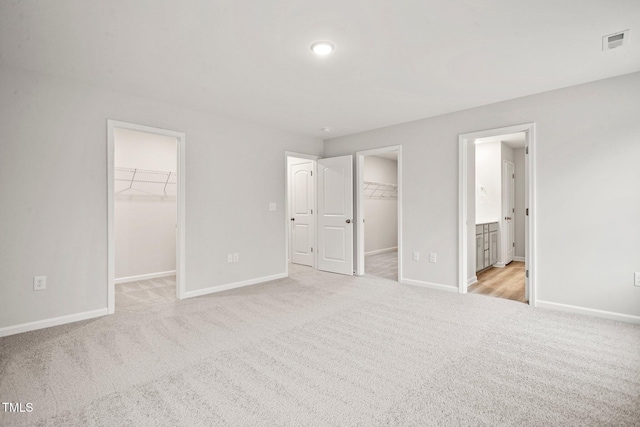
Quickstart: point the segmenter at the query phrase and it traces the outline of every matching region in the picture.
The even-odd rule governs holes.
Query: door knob
[[[289,220],[294,221],[295,221],[295,218],[292,218]]]
[[[348,219],[347,218],[346,223],[351,223],[351,221],[352,220]]]

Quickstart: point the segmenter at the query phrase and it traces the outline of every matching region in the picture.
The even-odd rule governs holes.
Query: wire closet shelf
[[[397,191],[398,187],[397,184],[382,183],[369,181],[364,181],[364,199],[389,200],[397,200]]]
[[[177,175],[175,172],[167,171],[149,170],[134,168],[130,168],[116,167],[114,180],[115,182],[129,183],[123,189],[120,185],[121,189],[115,193],[117,194],[128,190],[139,189],[148,185],[152,184],[163,185],[163,194],[167,194],[167,187],[177,185]]]

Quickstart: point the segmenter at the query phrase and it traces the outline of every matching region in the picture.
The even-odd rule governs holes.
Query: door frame
[[[403,204],[402,200],[402,144],[380,148],[361,151],[356,152],[356,186],[355,190],[356,206],[356,242],[355,249],[356,275],[365,275],[365,250],[364,227],[363,219],[364,213],[364,158],[368,156],[397,151],[398,155],[397,190],[398,197],[397,202],[398,265],[398,276],[397,280],[400,284],[403,280],[402,271],[402,208]]]
[[[515,174],[515,164],[512,160],[502,159],[501,182],[502,197],[501,204],[501,223],[502,225],[501,230],[505,230],[509,227],[513,228],[512,237],[512,245],[515,240],[515,216],[512,211],[512,224],[510,227],[508,221],[504,218],[505,208],[505,204],[510,198],[513,208],[515,208],[515,178],[507,176],[507,167],[510,163],[513,169],[513,173]],[[508,233],[503,232],[501,238],[501,246],[502,246],[500,263],[505,267],[507,264],[507,255],[509,243],[507,240]],[[511,180],[511,193],[509,194],[505,191],[508,185],[507,180]],[[513,247],[513,251],[514,257],[511,261],[515,260],[515,247]]]
[[[525,215],[525,267],[528,273],[526,292],[531,306],[535,307],[537,303],[536,280],[536,168],[535,160],[536,146],[536,124],[532,122],[518,125],[460,134],[458,138],[459,144],[459,195],[458,232],[459,241],[458,270],[458,287],[460,293],[467,293],[468,279],[469,240],[472,236],[475,240],[475,227],[469,227],[468,209],[471,202],[475,202],[475,190],[469,193],[469,147],[476,139],[520,132],[525,132],[525,207],[530,215]]]
[[[177,216],[176,241],[176,299],[183,299],[185,295],[185,213],[186,209],[185,198],[185,155],[186,133],[174,131],[149,126],[108,119],[107,124],[107,256],[107,291],[108,313],[111,314],[115,313],[115,246],[114,207],[115,197],[114,193],[115,161],[114,157],[115,141],[115,129],[123,129],[177,138]]]
[[[288,158],[294,158],[307,159],[312,161],[313,165],[312,168],[314,177],[317,177],[317,160],[321,158],[320,156],[295,152],[289,151],[285,151],[285,208],[283,209],[284,213],[285,229],[285,268],[284,270],[287,276],[289,275],[290,251],[290,241],[291,237],[290,224],[290,194],[291,188]],[[313,216],[314,244],[317,246],[317,180],[314,180],[314,208],[316,210]],[[317,248],[314,251],[313,264],[312,268],[317,269]]]

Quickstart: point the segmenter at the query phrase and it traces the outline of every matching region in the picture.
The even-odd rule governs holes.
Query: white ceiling
[[[165,0],[143,1],[117,0],[30,0],[26,1],[0,1],[0,64],[62,76],[73,80],[149,98],[247,120],[324,139],[423,118],[640,70],[640,0],[433,0],[409,1],[367,0],[326,0],[313,2],[294,0]],[[601,49],[601,36],[630,28],[630,45],[604,53]],[[310,51],[311,42],[330,39],[337,47],[329,57],[315,57]],[[322,127],[331,127],[331,132],[321,132]]]

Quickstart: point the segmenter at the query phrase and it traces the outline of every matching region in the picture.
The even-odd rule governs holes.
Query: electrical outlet
[[[635,286],[640,287],[640,272],[635,272],[634,276],[635,282],[634,281]]]
[[[419,253],[418,251],[414,251],[413,254],[413,260],[415,261],[419,261]]]
[[[237,253],[233,253],[233,262],[239,262],[239,254]]]
[[[34,291],[45,290],[46,288],[46,276],[35,276],[33,280],[33,287]]]
[[[436,263],[437,261],[437,254],[435,253],[430,253],[429,256],[429,261],[432,263]]]
[[[228,253],[227,256],[227,261],[228,263],[232,263],[233,261],[233,255],[232,253]]]
[[[276,202],[270,202],[269,205],[269,211],[276,211]]]

